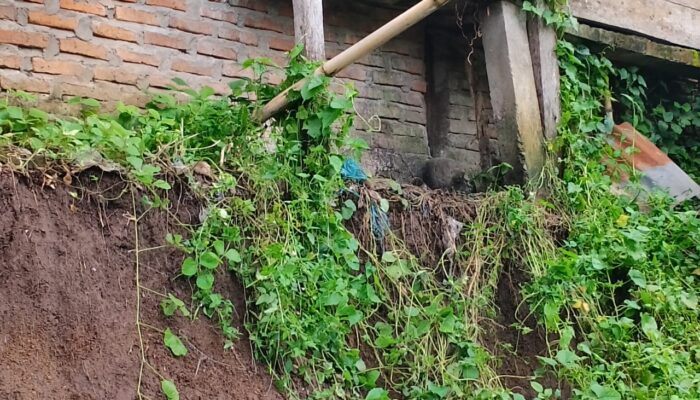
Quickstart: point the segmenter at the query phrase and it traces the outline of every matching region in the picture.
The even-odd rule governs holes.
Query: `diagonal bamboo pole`
[[[449,2],[451,0],[421,0],[419,3],[330,60],[325,63],[315,71],[316,75],[334,76],[348,66],[362,58],[419,22]],[[300,91],[310,78],[305,78],[278,95],[265,105],[255,117],[262,122],[266,121],[288,106],[288,95],[290,91]]]

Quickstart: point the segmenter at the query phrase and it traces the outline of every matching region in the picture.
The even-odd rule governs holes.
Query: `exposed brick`
[[[393,57],[392,62],[392,67],[396,70],[418,75],[423,75],[425,71],[425,65],[424,60],[405,57]]]
[[[109,23],[105,22],[93,22],[92,27],[93,34],[96,36],[103,37],[111,39],[134,42],[137,42],[137,33],[130,30],[115,26]]]
[[[206,76],[215,76],[220,69],[220,65],[216,63],[211,62],[205,58],[198,59],[181,57],[172,61],[171,69],[178,72],[183,72]]]
[[[241,36],[244,32],[241,31],[236,28],[221,28],[218,32],[218,37],[233,41],[239,41],[241,40]],[[256,38],[257,40],[257,35]]]
[[[22,61],[22,59],[19,55],[13,54],[4,53],[0,53],[0,67],[4,68],[15,69],[20,69]]]
[[[19,90],[36,93],[50,93],[51,87],[48,80],[42,77],[32,76],[34,77],[29,77],[22,73],[17,72],[13,73],[6,73],[0,74],[0,87],[6,90],[10,89]]]
[[[186,10],[186,0],[146,0],[146,4],[149,5],[156,6],[165,7],[177,10],[184,11]]]
[[[422,80],[418,80],[420,81],[415,81],[410,85],[411,90],[421,93],[425,94],[427,91],[428,87],[426,81]]]
[[[107,12],[106,7],[101,4],[97,1],[93,0],[60,0],[60,8],[70,10],[102,16],[106,16]]]
[[[373,75],[373,81],[375,84],[393,86],[402,87],[408,81],[405,76],[395,72],[390,72],[382,70],[378,71],[374,71],[372,75]]]
[[[176,17],[171,17],[170,20],[169,26],[176,29],[183,31],[194,33],[204,34],[209,35],[213,35],[217,28],[210,22],[203,21],[199,20]]]
[[[231,43],[223,40],[209,39],[203,39],[198,42],[197,47],[197,53],[202,54],[213,56],[219,58],[234,60],[237,59],[237,53],[231,45]]]
[[[423,107],[425,106],[425,98],[422,94],[415,92],[411,92],[407,93],[403,93],[395,99],[393,100],[401,104],[412,105],[412,106]]]
[[[362,68],[355,65],[351,65],[336,75],[340,78],[350,79],[358,81],[365,81],[367,78],[367,73],[365,68]]]
[[[244,25],[247,27],[283,33],[284,33],[284,28],[279,22],[274,19],[267,16],[261,15],[251,15],[246,18]]]
[[[28,20],[31,24],[47,26],[67,30],[75,30],[78,23],[77,18],[70,18],[62,17],[59,15],[51,15],[46,13],[42,11],[30,11],[28,14]]]
[[[0,5],[0,19],[12,20],[16,20],[17,14],[17,9],[12,5]]]
[[[269,40],[269,47],[274,50],[287,51],[291,50],[294,47],[295,43],[292,39],[274,37]]]
[[[239,41],[244,44],[252,46],[258,46],[259,42],[259,40],[258,35],[255,34],[246,30],[241,32],[240,33]]]
[[[34,72],[45,73],[55,75],[83,76],[87,73],[87,69],[79,63],[71,61],[57,60],[45,60],[41,58],[32,58],[32,67]]]
[[[131,67],[123,67],[119,68],[104,66],[98,66],[94,68],[94,80],[100,80],[126,84],[136,85],[139,79],[145,78],[145,74],[140,74],[132,71]]]
[[[263,12],[267,12],[267,2],[258,0],[230,0],[229,3],[231,5]]]
[[[160,25],[160,19],[158,15],[154,13],[146,11],[122,6],[116,7],[115,16],[116,19],[125,21],[134,22],[142,24],[153,25],[157,26]]]
[[[241,78],[245,78],[254,79],[253,71],[249,68],[244,70],[240,64],[232,63],[228,63],[223,66],[222,72],[222,76],[223,75],[227,77]]]
[[[47,47],[49,38],[47,34],[36,32],[26,32],[15,30],[0,29],[0,43],[13,44],[22,47],[45,48]]]
[[[94,58],[106,60],[108,57],[108,50],[103,46],[73,38],[60,39],[60,51],[63,52],[82,55]]]
[[[117,54],[120,59],[126,62],[156,66],[160,66],[160,59],[156,56],[149,54],[132,51],[124,48],[117,48],[116,51]]]
[[[234,24],[238,23],[238,16],[237,12],[211,8],[207,6],[203,6],[201,9],[201,16],[207,18],[216,20],[225,21]]]
[[[150,32],[146,31],[148,32],[144,32],[144,43],[151,44],[159,46],[172,48],[181,50],[185,50],[189,48],[191,39],[187,36],[174,34],[172,33],[168,34],[164,34],[156,32]]]

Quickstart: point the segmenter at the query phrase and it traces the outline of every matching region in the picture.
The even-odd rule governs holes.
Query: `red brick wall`
[[[64,100],[73,96],[91,97],[103,101],[107,107],[119,101],[140,105],[146,100],[148,91],[165,88],[173,77],[180,77],[193,86],[208,85],[223,94],[230,80],[249,75],[239,65],[250,57],[269,57],[284,64],[286,51],[293,46],[293,18],[290,0],[231,0],[227,2],[204,0],[36,0],[13,1],[0,0],[0,90],[12,89],[38,93],[47,108],[62,106]],[[365,163],[372,172],[402,171],[402,178],[417,174],[421,162],[429,157],[426,129],[424,39],[424,26],[417,26],[340,74],[342,80],[354,82],[359,90],[357,135],[365,138],[373,149]],[[398,12],[357,5],[354,1],[334,0],[326,4],[326,31],[328,57],[334,56],[395,16]],[[273,75],[269,79],[275,84],[280,78]]]

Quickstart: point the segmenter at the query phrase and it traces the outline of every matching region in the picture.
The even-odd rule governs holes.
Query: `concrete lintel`
[[[700,3],[696,0],[571,0],[569,5],[572,12],[580,21],[590,21],[592,25],[606,26],[614,30],[631,32],[661,41],[677,45],[700,50]]]
[[[529,16],[527,23],[530,49],[531,53],[535,80],[545,138],[551,139],[556,136],[561,111],[560,96],[560,79],[558,58],[556,53],[557,41],[557,35],[554,29],[547,26],[543,20],[535,16]],[[537,6],[544,7],[544,0],[539,0]]]
[[[545,160],[543,131],[526,25],[526,17],[519,7],[507,1],[501,0],[491,4],[482,16],[482,32],[494,120],[498,134],[498,138],[501,160],[513,166],[513,171],[507,178],[508,183],[522,183],[529,179],[534,179],[540,174]]]
[[[697,50],[666,44],[659,43],[643,37],[615,32],[583,24],[580,24],[579,29],[567,31],[568,35],[594,42],[614,48],[611,53],[613,57],[622,58],[634,64],[650,66],[661,65],[666,69],[679,70],[679,72],[700,78],[700,54]]]

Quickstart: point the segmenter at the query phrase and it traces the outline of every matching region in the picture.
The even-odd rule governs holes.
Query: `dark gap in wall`
[[[427,117],[427,134],[431,157],[441,157],[448,144],[449,118],[450,105],[449,92],[449,74],[445,51],[447,38],[445,33],[428,25],[426,32],[426,40],[425,44],[426,52],[426,68],[428,87],[426,95]]]

